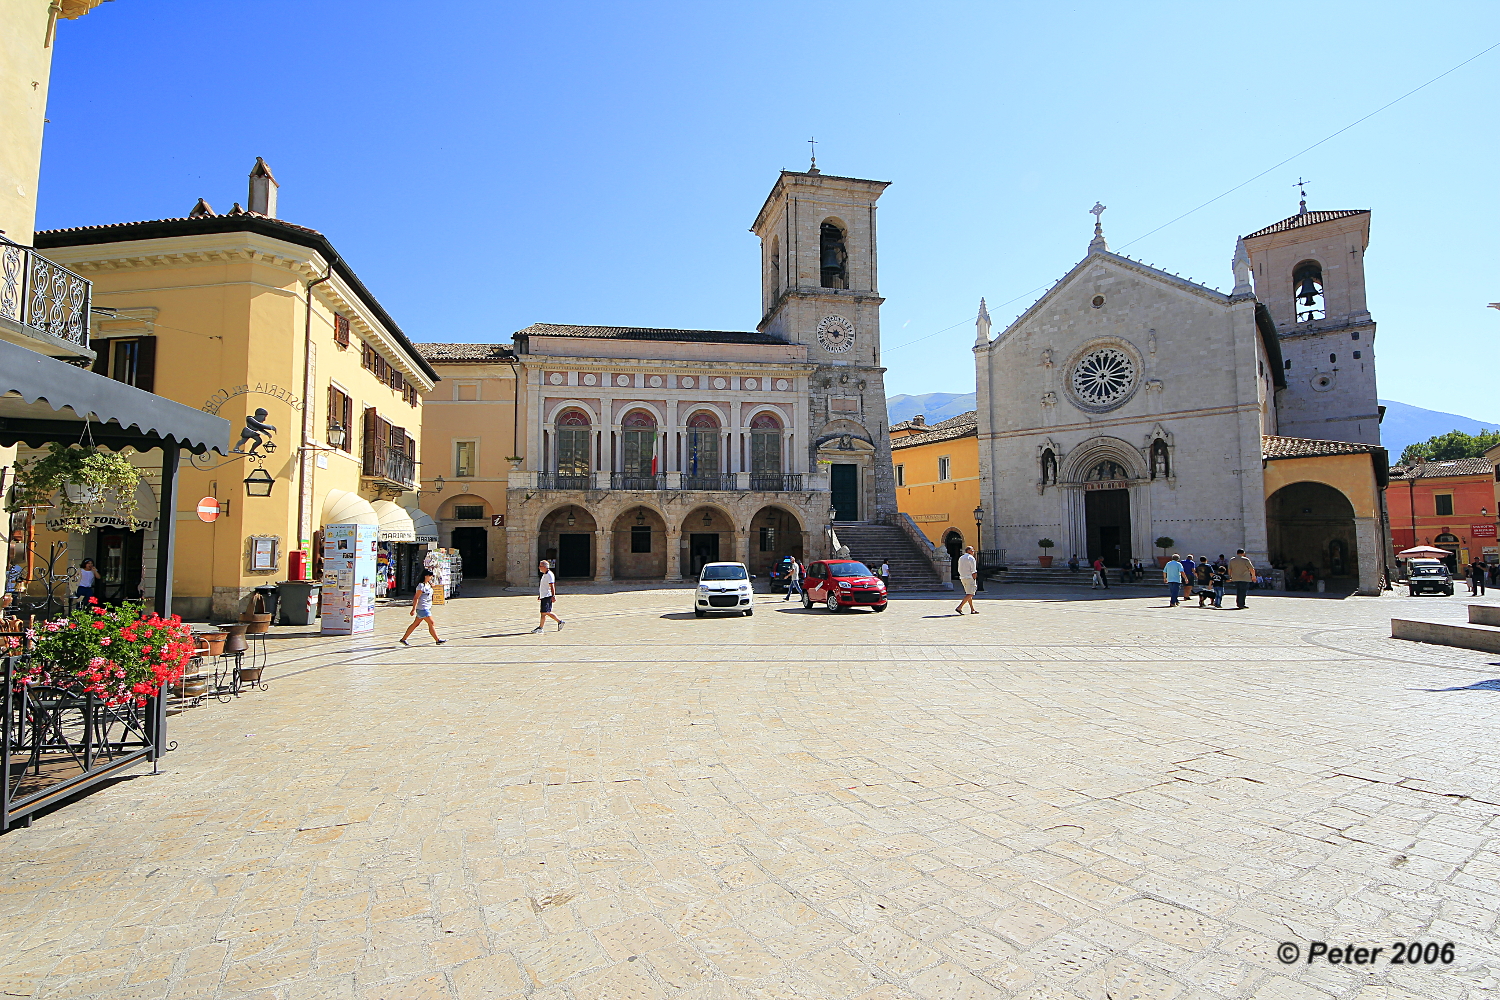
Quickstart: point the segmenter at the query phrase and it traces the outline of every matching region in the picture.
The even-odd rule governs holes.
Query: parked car
[[[1414,559],[1409,562],[1408,573],[1409,596],[1415,596],[1427,592],[1449,596],[1454,595],[1454,584],[1445,563],[1435,559]]]
[[[881,613],[887,608],[887,594],[885,586],[863,563],[852,560],[835,559],[810,563],[803,581],[803,607],[809,609],[820,603],[833,612],[850,607],[866,607]]]
[[[694,610],[696,616],[700,618],[708,614],[734,614],[753,615],[753,598],[751,578],[745,565],[737,562],[715,562],[704,565],[701,570],[695,595]]]

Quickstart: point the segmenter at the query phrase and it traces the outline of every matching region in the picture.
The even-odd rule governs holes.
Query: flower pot
[[[1158,568],[1164,568],[1170,560],[1168,556],[1155,556]]]
[[[201,697],[207,693],[208,682],[206,677],[196,677],[192,678],[185,678],[173,687],[180,688],[180,697],[196,698]]]
[[[65,483],[62,488],[67,500],[71,503],[79,505],[87,505],[95,503],[99,500],[100,492],[97,488],[82,483]]]
[[[1049,555],[1038,556],[1038,561],[1040,566],[1046,568],[1051,567],[1053,562],[1053,557]]]
[[[263,667],[242,667],[239,672],[239,676],[242,681],[251,684],[256,684],[260,682],[263,670]]]
[[[228,637],[228,632],[219,631],[200,634],[199,638],[206,642],[209,656],[217,656],[222,654]]]
[[[252,610],[248,610],[239,616],[239,621],[248,625],[246,632],[250,634],[263,634],[269,631],[272,615],[265,611],[265,600],[258,592],[253,598],[250,606]]]

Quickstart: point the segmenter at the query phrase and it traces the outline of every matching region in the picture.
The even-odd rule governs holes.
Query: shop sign
[[[1496,537],[1497,533],[1496,524],[1492,523],[1485,524],[1469,525],[1469,532],[1472,537]]]
[[[157,519],[132,518],[121,515],[101,514],[93,514],[70,517],[57,517],[48,519],[45,523],[48,530],[59,532],[66,531],[86,532],[98,528],[116,528],[126,530],[155,530],[157,523]]]

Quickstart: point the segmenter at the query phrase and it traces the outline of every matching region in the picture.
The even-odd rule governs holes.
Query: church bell
[[[822,270],[837,270],[841,268],[843,264],[840,258],[840,249],[835,245],[826,245],[822,248],[821,263]]]
[[[1316,304],[1316,297],[1321,294],[1311,277],[1305,277],[1297,293],[1297,296],[1303,305],[1310,307]]]

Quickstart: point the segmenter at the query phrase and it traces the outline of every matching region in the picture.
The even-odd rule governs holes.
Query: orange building
[[[976,411],[971,411],[929,426],[921,415],[891,426],[890,433],[898,510],[909,515],[933,544],[946,550],[955,562],[965,545],[974,544],[991,549],[986,539],[976,539],[977,526],[973,512],[981,500]]]
[[[1490,458],[1469,458],[1446,461],[1433,461],[1391,468],[1386,498],[1393,542],[1397,552],[1415,545],[1431,545],[1451,552],[1447,560],[1452,570],[1479,557],[1488,562],[1500,562],[1500,547],[1497,543],[1495,464]]]

